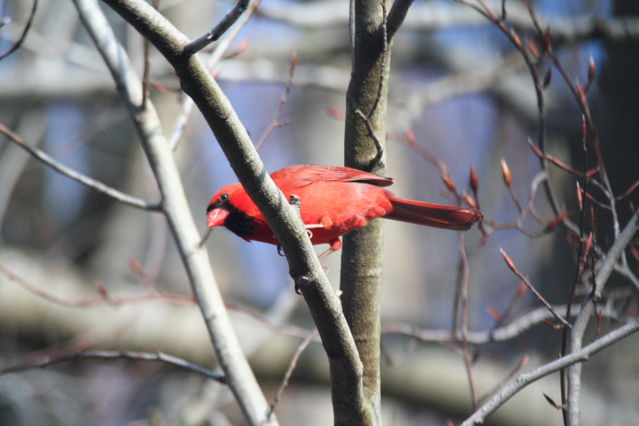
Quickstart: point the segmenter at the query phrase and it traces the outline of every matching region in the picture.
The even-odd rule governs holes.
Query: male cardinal
[[[308,165],[289,166],[274,173],[270,176],[288,200],[293,194],[301,200],[300,214],[313,244],[330,244],[330,248],[324,255],[341,248],[340,236],[353,229],[363,227],[371,220],[380,217],[417,224],[456,230],[467,230],[484,216],[478,209],[434,204],[398,198],[394,193],[383,188],[393,183],[391,178],[377,176],[354,168]],[[248,241],[254,240],[274,244],[279,244],[262,214],[239,182],[219,190],[211,199],[207,209],[209,228],[223,225],[237,235]]]

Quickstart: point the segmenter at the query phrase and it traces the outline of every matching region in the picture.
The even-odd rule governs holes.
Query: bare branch
[[[210,126],[232,167],[248,194],[260,209],[284,250],[289,264],[290,274],[304,296],[320,334],[326,351],[330,354],[331,374],[341,382],[348,383],[357,394],[361,393],[362,367],[352,335],[342,312],[341,304],[329,282],[313,248],[302,223],[266,171],[245,128],[224,94],[196,55],[184,60],[184,46],[189,40],[171,24],[142,0],[105,0],[111,7],[153,43],[174,67],[185,92],[192,97]],[[191,261],[200,241],[198,235],[193,235],[181,249],[186,261]],[[251,421],[261,422],[268,406],[260,401],[258,409],[250,409]],[[174,222],[174,233],[181,232],[185,224]],[[215,313],[204,318],[208,321],[216,320],[220,314]],[[229,372],[225,371],[230,384],[231,380]]]
[[[288,120],[282,120],[280,119],[283,108],[288,99],[293,82],[293,78],[298,61],[297,56],[294,54],[291,59],[289,68],[288,79],[283,93],[281,96],[276,109],[271,120],[256,143],[255,144],[256,149],[259,150],[268,137],[275,128],[288,124]]]
[[[30,12],[28,16],[23,30],[20,36],[8,50],[0,55],[0,61],[1,61],[19,49],[25,40],[28,34],[34,19],[38,4],[38,0],[33,0],[32,7]]]
[[[479,330],[475,331],[469,330],[466,337],[469,344],[478,345],[483,345],[491,343],[508,341],[519,337],[532,328],[555,317],[546,307],[540,307],[523,314],[506,324],[490,330]],[[416,326],[412,324],[400,323],[386,323],[381,326],[382,333],[401,334],[412,337],[421,341],[426,342],[446,343],[447,342],[462,342],[463,338],[459,331],[455,334],[451,333],[451,329],[427,329]],[[603,316],[617,320],[620,320],[620,314],[607,306],[601,312]],[[566,310],[566,305],[553,305],[553,310],[558,311]],[[575,304],[573,311],[577,311],[578,305]]]
[[[357,109],[355,111],[355,115],[365,123],[367,131],[369,136],[373,141],[375,145],[376,149],[376,153],[374,157],[369,161],[369,169],[375,167],[381,160],[383,156],[384,152],[383,144],[379,138],[376,134],[369,117],[367,117],[361,110]]]
[[[269,407],[269,411],[266,417],[267,419],[271,416],[291,378],[293,372],[300,358],[304,351],[317,335],[316,329],[315,331],[308,333],[308,335],[298,346],[288,366],[281,384],[271,402]]]
[[[532,284],[519,270],[512,260],[504,250],[500,248],[500,252],[503,257],[505,262],[509,268],[528,288],[544,305],[553,315],[556,319],[560,321],[564,326],[569,327],[571,326],[569,322],[553,309],[553,308],[550,304]]]
[[[487,417],[522,389],[533,382],[541,378],[568,366],[587,361],[589,357],[605,348],[634,333],[639,331],[639,320],[633,320],[625,325],[616,329],[592,343],[570,354],[543,365],[531,371],[519,375],[514,380],[504,387],[501,391],[491,398],[474,413],[462,423],[462,426],[468,426],[483,423]]]
[[[241,31],[247,24],[261,2],[261,0],[254,0],[249,5],[247,12],[240,17],[238,24],[218,42],[210,56],[206,61],[207,68],[212,71],[217,66]],[[175,121],[171,135],[169,139],[169,145],[174,151],[178,146],[185,129],[189,118],[194,107],[193,99],[189,97],[184,97],[181,107],[181,111]]]
[[[595,286],[592,290],[592,294],[585,302],[573,326],[571,335],[570,348],[571,354],[577,353],[581,350],[583,342],[583,338],[596,304],[601,300],[603,290],[618,260],[636,233],[639,229],[639,209],[637,209],[624,229],[620,234],[604,258],[594,279]],[[574,421],[578,421],[579,409],[579,403],[581,384],[581,365],[576,365],[568,368],[568,416]]]
[[[639,19],[633,18],[601,19],[591,14],[585,14],[566,18],[553,18],[541,15],[539,19],[544,27],[549,26],[553,27],[554,38],[556,43],[571,43],[593,39],[612,41],[632,40],[639,38]],[[282,2],[265,4],[259,11],[263,16],[303,28],[329,28],[347,25],[348,12],[343,1],[330,1],[299,3],[293,4]],[[443,2],[430,4],[417,4],[411,7],[411,11],[401,26],[405,31],[420,31],[427,32],[458,27],[473,27],[486,25],[486,20],[466,7]],[[525,6],[519,2],[507,2],[508,14],[504,16],[504,0],[493,0],[485,3],[494,9],[499,9],[499,14],[493,15],[498,20],[507,20],[517,31],[528,32],[536,31]],[[460,2],[470,6],[470,2]],[[398,0],[406,4],[407,0]],[[396,7],[397,0],[391,10]],[[389,24],[391,20],[391,14],[389,14]]]
[[[208,32],[200,37],[184,46],[184,53],[187,55],[191,55],[201,50],[209,44],[218,40],[240,17],[245,10],[246,10],[250,0],[237,0],[237,2],[233,8],[227,13],[217,25]]]
[[[32,362],[17,364],[0,369],[0,376],[8,374],[36,368],[41,368],[60,363],[74,361],[81,359],[122,359],[159,362],[183,369],[190,372],[194,372],[212,380],[225,384],[226,380],[224,376],[185,360],[162,352],[152,353],[147,352],[127,351],[87,350],[87,351],[68,353],[59,355],[49,356],[43,358]]]
[[[139,198],[129,195],[74,170],[60,163],[41,150],[29,145],[18,135],[14,133],[0,122],[0,133],[4,134],[11,141],[35,158],[56,171],[98,192],[105,194],[113,199],[129,206],[145,210],[158,211],[161,209],[161,204],[151,204]]]
[[[46,291],[18,275],[4,265],[0,264],[0,272],[29,292],[43,299],[62,306],[77,308],[84,308],[103,305],[109,305],[116,306],[126,304],[145,303],[155,301],[160,301],[181,304],[194,304],[194,298],[157,292],[141,295],[117,297],[111,297],[108,293],[106,289],[102,284],[98,284],[96,291],[100,293],[100,297],[92,299],[74,300],[65,299]]]
[[[414,1],[412,0],[395,0],[388,14],[387,19],[387,37],[388,41],[392,40],[395,34],[404,21],[409,9]]]
[[[458,277],[459,305],[457,305],[461,311],[461,320],[459,326],[462,338],[462,345],[464,364],[466,372],[469,388],[472,409],[476,410],[478,401],[472,372],[472,365],[470,348],[468,340],[468,299],[470,275],[470,266],[467,253],[465,241],[465,235],[462,231],[458,233],[460,252],[460,256]]]
[[[192,217],[177,167],[169,145],[163,135],[161,125],[154,107],[151,102],[142,103],[142,84],[132,67],[125,51],[119,44],[99,6],[95,0],[73,0],[83,22],[110,71],[118,89],[123,98],[140,137],[141,143],[155,176],[163,198],[163,210],[174,236],[179,253],[189,276],[192,289],[195,295],[221,367],[225,374],[229,386],[249,423],[256,424],[261,423],[268,408],[266,400],[244,355],[227,314],[212,271],[206,250],[199,245],[200,237]],[[125,17],[139,24],[148,25],[155,30],[145,34],[164,55],[170,50],[169,57],[174,60],[181,56],[188,39],[173,27],[150,5],[143,1],[114,1],[107,2]],[[210,75],[194,55],[189,61],[180,60],[182,69],[177,69],[183,85],[188,88],[188,76],[182,75],[185,67],[191,69],[192,64],[210,80]],[[269,424],[276,424],[277,420],[273,419]]]

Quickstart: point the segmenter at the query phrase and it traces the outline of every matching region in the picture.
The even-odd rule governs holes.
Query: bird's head
[[[241,187],[240,184],[233,184],[224,187],[217,192],[211,199],[207,208],[207,224],[209,228],[225,225],[226,220],[233,211],[232,199]]]

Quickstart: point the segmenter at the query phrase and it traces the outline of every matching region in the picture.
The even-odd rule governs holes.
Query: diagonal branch
[[[509,268],[526,286],[542,303],[553,315],[553,316],[565,326],[570,328],[570,323],[566,319],[553,309],[553,308],[550,304],[523,274],[519,270],[510,257],[503,249],[499,249],[505,262]]]
[[[463,422],[461,426],[469,426],[477,424],[482,424],[486,418],[522,389],[533,382],[552,373],[560,370],[568,366],[575,366],[589,359],[589,357],[624,338],[638,331],[639,331],[639,320],[634,320],[621,327],[618,328],[592,343],[574,352],[549,363],[543,365],[531,371],[519,375],[499,392],[478,409],[474,414]]]
[[[208,32],[195,40],[188,43],[184,48],[184,54],[191,55],[196,53],[211,43],[216,41],[236,22],[245,10],[246,10],[250,0],[238,0],[234,7],[229,11],[217,25]]]
[[[0,62],[20,48],[24,41],[25,41],[30,29],[33,22],[38,5],[38,0],[33,0],[32,8],[27,18],[27,21],[20,36],[10,48],[5,52],[0,55]]]
[[[206,65],[209,70],[213,71],[214,69],[223,58],[233,42],[249,21],[261,3],[261,0],[253,0],[250,4],[246,13],[244,13],[238,23],[217,45],[206,61]],[[184,133],[189,118],[194,107],[194,101],[189,97],[184,97],[181,107],[181,112],[177,117],[173,126],[173,130],[169,139],[169,143],[172,149],[176,150]]]
[[[573,354],[581,350],[583,342],[583,338],[596,304],[601,300],[603,289],[618,260],[639,229],[639,209],[636,210],[628,223],[606,255],[602,262],[594,280],[596,286],[592,290],[592,294],[585,302],[573,326],[571,335],[570,350]],[[568,416],[571,421],[578,423],[579,409],[579,402],[581,386],[581,365],[574,365],[568,369],[568,393],[567,406]]]
[[[468,343],[474,345],[484,345],[497,342],[505,342],[522,336],[529,330],[538,325],[543,324],[555,317],[546,307],[540,307],[522,314],[508,323],[493,329],[483,330],[468,330],[466,338]],[[449,329],[428,329],[406,323],[390,322],[382,325],[381,330],[383,334],[399,334],[411,337],[423,342],[446,343],[456,342],[460,343],[464,340],[460,331],[453,332]],[[619,321],[622,315],[608,305],[601,312],[602,316]],[[557,311],[565,310],[567,305],[555,305],[552,310]],[[574,308],[572,315],[576,316],[577,304],[573,304]]]
[[[289,266],[290,274],[306,300],[329,357],[331,376],[334,381],[347,385],[352,393],[341,397],[346,398],[362,394],[362,367],[353,338],[342,312],[340,301],[331,286],[309,240],[301,220],[269,176],[264,167],[245,128],[224,94],[196,55],[185,57],[184,48],[189,40],[168,21],[142,0],[105,0],[112,8],[154,44],[174,67],[184,90],[195,102],[210,126],[232,167],[248,194],[260,209],[284,250]],[[183,249],[188,260],[192,257],[200,238],[195,236],[195,240]],[[251,417],[251,422],[261,422],[261,418]],[[260,409],[260,416],[268,411]],[[339,398],[333,403],[341,404]]]
[[[397,31],[404,21],[409,9],[413,2],[413,0],[395,0],[388,14],[387,19],[387,38],[390,42],[394,36]]]
[[[95,350],[68,353],[55,356],[47,356],[34,362],[28,362],[5,367],[0,370],[0,376],[7,374],[35,368],[43,368],[55,364],[89,358],[98,359],[122,359],[159,362],[192,372],[198,373],[203,376],[221,383],[226,383],[224,376],[178,357],[173,356],[162,352],[153,353],[149,352],[125,351]]]
[[[106,18],[95,0],[73,0],[79,15],[111,73],[140,137],[141,144],[156,178],[162,197],[162,210],[166,217],[188,276],[220,365],[225,375],[227,382],[248,422],[253,425],[262,423],[277,424],[277,420],[263,421],[269,406],[243,353],[227,313],[212,270],[206,250],[199,245],[200,237],[191,214],[184,189],[172,151],[164,136],[157,112],[150,100],[143,104],[142,85],[131,64],[124,49],[119,44]],[[151,40],[162,53],[170,46],[181,52],[187,38],[173,29],[173,39],[162,32]],[[152,6],[140,0],[127,10],[130,18],[142,13],[139,9],[152,13],[154,25],[160,26],[163,18]],[[201,72],[209,74],[199,62]],[[156,43],[162,39],[165,43]],[[169,31],[173,28],[162,28]]]
[[[160,210],[160,205],[148,203],[142,199],[133,196],[122,192],[60,163],[43,151],[28,144],[18,135],[13,132],[0,122],[0,133],[4,134],[11,141],[35,158],[56,171],[96,191],[104,194],[119,202],[136,208],[154,211]]]

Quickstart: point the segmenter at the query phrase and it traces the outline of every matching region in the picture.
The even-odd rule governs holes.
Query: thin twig
[[[369,119],[360,109],[355,110],[355,114],[365,123],[369,136],[373,141],[376,147],[377,154],[370,160],[369,164],[369,168],[371,168],[378,164],[382,157],[384,152],[383,145],[378,136],[377,136]]]
[[[469,344],[478,345],[484,345],[497,342],[505,342],[519,337],[537,325],[543,324],[554,317],[546,307],[539,307],[521,315],[508,323],[493,329],[472,331],[467,331],[467,340]],[[425,329],[412,324],[402,323],[384,323],[381,328],[383,334],[400,334],[408,336],[423,342],[441,343],[462,342],[462,337],[458,330],[455,334],[449,329]],[[621,314],[608,305],[601,311],[603,316],[618,321],[622,319]],[[557,311],[566,310],[566,305],[554,305],[553,309]],[[574,304],[572,312],[574,317],[578,311],[579,304]]]
[[[384,83],[387,78],[385,75],[386,63],[389,59],[390,52],[389,51],[389,41],[387,31],[387,23],[386,0],[379,0],[382,11],[382,22],[381,26],[382,38],[382,42],[381,61],[378,85],[374,102],[370,110],[366,115],[367,119],[371,120],[377,109],[382,97],[384,90]],[[380,159],[371,164],[374,167]]]
[[[98,284],[97,289],[101,296],[99,298],[79,300],[70,300],[59,297],[38,287],[12,271],[4,265],[0,264],[0,272],[29,292],[43,299],[63,306],[77,308],[83,308],[104,305],[118,306],[124,304],[145,303],[155,301],[160,301],[178,304],[194,304],[193,297],[166,294],[158,292],[154,292],[150,294],[146,294],[113,298],[109,294],[103,284]]]
[[[507,253],[503,249],[499,249],[505,262],[509,268],[528,288],[544,305],[553,315],[554,317],[567,327],[571,327],[570,323],[562,316],[554,310],[552,306],[519,270]]]
[[[180,358],[161,352],[152,353],[148,352],[126,351],[92,350],[69,353],[48,357],[32,362],[17,364],[0,369],[0,376],[6,374],[13,373],[36,368],[43,368],[55,364],[89,358],[100,359],[124,359],[146,361],[159,362],[183,369],[192,372],[194,372],[223,384],[227,383],[225,377],[222,375]]]
[[[245,10],[246,10],[250,0],[238,0],[234,6],[222,19],[215,27],[205,34],[185,45],[183,49],[184,53],[189,56],[198,52],[209,44],[218,40],[240,17]]]
[[[279,101],[278,105],[272,118],[268,125],[258,140],[255,144],[256,149],[259,150],[265,141],[275,128],[287,125],[289,121],[287,120],[282,121],[280,118],[284,105],[287,103],[291,88],[292,88],[294,73],[298,62],[296,53],[291,58],[287,83],[284,91]]]
[[[153,288],[154,284],[149,283],[152,293],[132,296],[112,297],[103,283],[98,283],[96,291],[100,294],[99,298],[72,300],[62,298],[30,282],[0,263],[0,273],[32,294],[45,300],[62,306],[74,308],[87,308],[104,305],[120,306],[131,304],[147,303],[156,301],[184,305],[193,305],[197,302],[191,297],[165,293]],[[284,335],[300,338],[308,337],[310,330],[291,324],[276,324],[261,314],[236,304],[226,302],[225,306],[228,310],[236,312],[252,319],[268,328]],[[312,341],[322,343],[318,337],[314,336]],[[149,280],[150,276],[142,279]]]
[[[150,61],[152,46],[151,41],[144,37],[143,45],[144,51],[144,65],[142,77],[143,91],[143,95],[142,104],[145,104],[150,92],[150,77],[151,61]],[[156,10],[159,4],[159,0],[152,0],[152,5]]]
[[[516,377],[527,365],[530,359],[528,355],[524,355],[519,361],[515,367],[507,376],[494,386],[491,390],[487,392],[485,396],[481,398],[481,403],[483,404],[500,391],[505,385]]]
[[[103,183],[76,171],[60,163],[41,150],[29,145],[18,135],[14,133],[0,122],[0,133],[4,134],[10,140],[23,149],[35,158],[58,172],[94,190],[104,194],[115,200],[127,205],[144,210],[157,211],[161,210],[161,204],[151,204],[141,199],[122,192]]]
[[[34,19],[38,4],[38,0],[33,0],[32,8],[27,18],[27,21],[21,34],[12,46],[5,52],[0,55],[0,61],[7,57],[19,49],[25,40],[28,34]]]
[[[247,11],[240,18],[238,22],[216,45],[214,50],[206,61],[206,65],[209,70],[213,70],[224,57],[229,48],[240,32],[246,25],[257,9],[262,0],[253,0],[249,5]],[[187,123],[195,105],[192,97],[184,96],[182,100],[181,109],[180,113],[177,117],[173,126],[173,130],[168,143],[172,150],[178,149],[177,148],[186,128]]]
[[[266,416],[267,421],[271,417],[283,393],[287,386],[300,358],[304,351],[308,346],[318,335],[317,330],[313,330],[315,331],[308,333],[308,334],[304,341],[301,342],[297,348],[290,362],[283,379],[278,389],[269,406],[269,410]]]
[[[548,154],[542,152],[532,141],[528,140],[528,142],[535,155],[546,160],[550,162],[559,168],[579,178],[589,177],[598,172],[597,168],[592,169],[581,172],[569,166],[560,160]]]
[[[461,328],[464,364],[466,371],[469,387],[471,402],[473,411],[477,408],[477,398],[472,373],[472,367],[470,349],[468,341],[468,297],[470,269],[465,243],[465,234],[459,231],[460,261],[460,266],[461,270],[460,279],[461,290],[460,295],[461,310],[462,314]]]

